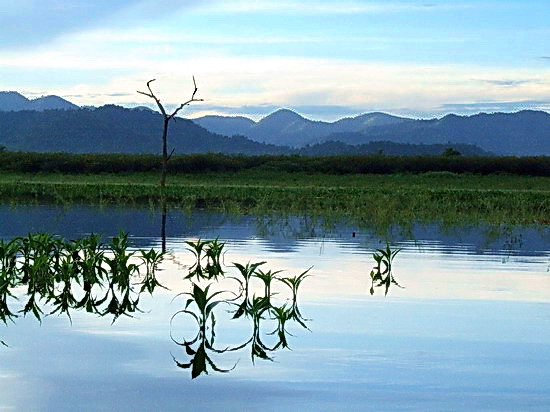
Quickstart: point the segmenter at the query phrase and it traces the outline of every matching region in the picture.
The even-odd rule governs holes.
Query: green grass
[[[442,221],[447,223],[480,222],[515,224],[549,224],[550,208],[550,178],[507,175],[474,175],[439,172],[413,175],[335,175],[277,172],[242,171],[233,173],[177,174],[169,176],[164,195],[170,205],[185,209],[206,208],[238,213],[266,214],[271,213],[311,214],[326,217],[349,217],[359,222],[404,224],[413,221]],[[157,173],[94,174],[29,174],[0,172],[0,200],[11,203],[42,202],[106,204],[144,203],[156,206],[161,196]]]

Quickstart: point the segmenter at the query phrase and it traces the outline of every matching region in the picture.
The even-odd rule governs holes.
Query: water
[[[158,277],[170,290],[157,289],[152,297],[143,297],[139,303],[143,311],[134,318],[121,318],[111,325],[111,319],[74,311],[71,323],[66,317],[46,316],[41,324],[30,316],[0,329],[0,338],[11,346],[0,350],[0,410],[274,410],[328,411],[341,410],[547,410],[550,404],[550,245],[548,228],[495,228],[479,227],[444,228],[434,225],[391,228],[382,234],[341,222],[327,228],[310,218],[270,219],[197,212],[190,216],[172,211],[168,217],[167,246],[171,253]],[[191,357],[172,340],[191,339],[196,332],[188,316],[170,317],[184,306],[186,300],[174,296],[191,288],[182,278],[192,261],[184,240],[218,237],[227,243],[225,262],[267,261],[266,267],[293,275],[315,266],[299,290],[299,306],[310,330],[289,322],[288,342],[292,350],[280,349],[269,354],[274,360],[251,359],[250,344],[234,352],[210,353],[215,367],[233,370],[220,374],[207,365],[210,373],[191,380],[191,370],[178,368],[173,359],[188,363]],[[135,247],[160,247],[160,217],[145,209],[97,209],[85,207],[62,209],[46,206],[0,209],[0,238],[8,238],[34,231],[48,231],[72,238],[96,231],[110,237],[123,228],[132,234]],[[369,295],[373,251],[388,240],[403,249],[395,258],[393,272],[402,289],[392,285],[386,298],[382,287]],[[216,307],[216,349],[244,345],[253,332],[250,320],[232,320],[226,306]],[[276,299],[283,303],[286,289],[275,285]],[[276,336],[262,335],[268,346],[276,343]],[[277,323],[265,321],[265,331],[273,330]]]

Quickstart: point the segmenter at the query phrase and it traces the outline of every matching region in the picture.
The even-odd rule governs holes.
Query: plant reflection
[[[6,241],[0,239],[0,319],[5,325],[9,321],[14,322],[21,312],[24,316],[30,313],[41,322],[44,315],[65,314],[71,319],[71,310],[82,310],[102,316],[112,316],[113,322],[122,315],[130,316],[138,310],[140,294],[146,291],[151,294],[158,287],[162,287],[155,276],[165,253],[152,250],[129,251],[128,235],[122,232],[107,244],[102,244],[99,236],[93,234],[83,238],[74,240],[67,240],[43,233],[36,233]],[[14,290],[26,287],[26,302],[20,311],[13,308],[22,294]]]
[[[211,292],[211,287],[215,284],[210,284],[202,288],[199,283],[192,282],[192,291],[177,295],[187,297],[184,308],[173,315],[172,322],[176,317],[185,315],[196,323],[198,331],[191,339],[172,339],[176,344],[184,348],[184,356],[189,357],[184,363],[172,354],[173,360],[178,367],[191,370],[191,375],[193,379],[203,374],[207,374],[211,371],[226,373],[234,369],[236,364],[229,368],[218,367],[212,359],[212,355],[241,351],[248,347],[253,364],[256,359],[273,360],[273,353],[281,349],[289,349],[287,325],[293,321],[307,329],[306,319],[302,316],[298,307],[298,296],[299,288],[311,268],[296,277],[281,277],[277,275],[282,271],[263,270],[259,268],[267,262],[247,263],[233,263],[231,268],[236,270],[236,276],[225,276],[230,268],[223,268],[219,260],[224,244],[216,240],[210,241],[187,242],[195,257],[195,262],[186,277],[217,282],[224,279],[236,280],[238,287],[238,291],[222,290]],[[213,310],[220,304],[228,305],[233,319],[248,319],[252,327],[252,335],[242,343],[224,348],[214,348],[216,334],[216,318]],[[271,290],[276,282],[288,286],[291,292],[287,303],[276,305],[273,298],[276,294]],[[257,296],[251,293],[251,283],[255,281],[262,285],[263,295]],[[265,343],[269,336],[274,336],[276,340],[272,344]],[[275,324],[275,329],[266,329],[269,324]],[[210,255],[204,250],[217,252]]]
[[[376,264],[370,272],[371,282],[370,294],[373,295],[375,291],[375,287],[385,287],[385,295],[387,296],[391,283],[401,288],[404,288],[398,284],[394,277],[392,270],[392,264],[395,257],[400,251],[401,249],[392,250],[388,243],[385,249],[379,249],[372,255]]]

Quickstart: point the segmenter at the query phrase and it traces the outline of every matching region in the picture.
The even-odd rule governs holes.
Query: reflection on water
[[[180,315],[186,315],[196,322],[198,331],[194,337],[180,342],[171,337],[175,343],[185,348],[185,352],[191,359],[185,363],[180,362],[173,356],[174,361],[179,368],[186,369],[191,368],[191,375],[193,379],[204,373],[208,374],[208,367],[217,372],[225,373],[235,368],[236,364],[231,369],[222,369],[216,366],[209,353],[221,354],[241,350],[250,344],[252,363],[257,358],[265,360],[273,360],[268,354],[288,347],[286,323],[294,321],[307,328],[298,307],[298,289],[311,268],[297,276],[291,277],[280,277],[281,271],[263,270],[259,268],[267,262],[241,264],[233,262],[232,267],[237,269],[238,277],[228,275],[229,268],[225,268],[222,262],[225,244],[217,240],[199,240],[186,242],[194,256],[194,260],[185,279],[195,278],[199,281],[215,281],[217,286],[221,277],[238,281],[239,289],[238,293],[228,290],[211,291],[212,283],[203,288],[198,284],[193,282],[191,292],[183,292],[179,296],[187,296],[185,307],[172,316],[171,320]],[[234,306],[233,319],[245,318],[250,319],[253,326],[252,336],[243,343],[221,349],[214,349],[216,331],[215,308],[222,303]],[[281,282],[289,287],[292,293],[290,304],[285,303],[279,306],[274,303],[275,294],[271,291],[274,282]],[[276,335],[278,341],[272,346],[266,345],[262,339],[261,325],[266,318],[276,321],[276,328],[268,335]],[[263,283],[263,295],[251,295],[251,284],[256,279]],[[222,298],[222,295],[232,294],[232,298]]]
[[[443,227],[436,225],[412,225],[408,229],[390,228],[382,232],[344,222],[319,222],[312,218],[261,218],[198,212],[188,215],[169,210],[166,217],[166,247],[169,252],[158,273],[158,282],[169,289],[155,288],[153,295],[142,293],[134,317],[120,317],[113,325],[83,310],[71,312],[72,324],[64,317],[50,317],[43,325],[24,317],[1,331],[11,347],[0,349],[0,409],[35,410],[256,410],[390,410],[394,409],[437,410],[546,410],[550,400],[550,248],[548,227]],[[140,248],[162,248],[161,216],[149,210],[33,207],[12,210],[6,207],[0,210],[0,238],[8,239],[41,230],[72,239],[94,232],[110,238],[122,229],[132,233],[131,244]],[[218,261],[225,275],[210,279],[184,279],[196,261],[187,242],[216,238],[225,245]],[[195,284],[206,296],[207,306],[221,300],[203,317]],[[391,267],[392,279],[407,288],[391,287],[384,297],[389,272],[382,251]],[[377,285],[382,281],[379,293],[369,294],[374,279],[368,276],[373,266]],[[14,303],[12,312],[25,309],[26,299]],[[292,290],[301,273],[305,278],[296,294]],[[71,393],[75,403],[70,405],[65,394]],[[26,288],[13,293],[25,297]],[[210,267],[217,267],[216,259],[210,259]],[[373,254],[380,256],[380,270]]]
[[[370,274],[371,279],[372,281],[370,290],[370,294],[374,295],[374,287],[385,287],[385,295],[387,296],[389,289],[392,284],[401,288],[401,286],[395,279],[392,267],[393,261],[396,255],[399,253],[400,249],[392,250],[388,243],[385,249],[379,249],[373,254],[373,258],[376,264]]]
[[[102,244],[98,235],[92,235],[75,240],[67,240],[44,233],[38,233],[15,238],[8,241],[0,240],[0,319],[5,325],[10,321],[14,323],[20,312],[25,316],[30,313],[40,322],[45,313],[43,306],[50,306],[48,315],[65,314],[70,320],[72,311],[81,310],[101,316],[112,316],[113,322],[122,315],[131,316],[137,311],[141,293],[148,291],[151,295],[159,285],[155,273],[163,258],[163,253],[154,250],[134,252],[128,252],[129,243],[127,235],[122,233],[112,238],[108,245]],[[26,301],[22,309],[17,311],[12,308],[15,300]],[[26,293],[16,292],[24,288]],[[1,345],[9,346],[2,340]]]

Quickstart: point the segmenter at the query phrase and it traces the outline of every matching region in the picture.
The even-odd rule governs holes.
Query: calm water
[[[170,254],[159,275],[160,282],[171,290],[156,290],[153,297],[143,297],[140,306],[145,311],[134,318],[121,318],[111,325],[111,319],[74,311],[71,322],[65,317],[49,316],[41,324],[32,317],[18,319],[16,323],[0,327],[0,338],[11,346],[0,348],[0,410],[252,410],[334,411],[339,410],[549,410],[550,402],[550,229],[532,229],[471,227],[445,229],[435,225],[394,228],[383,235],[342,223],[327,228],[309,218],[276,219],[226,216],[199,211],[190,216],[174,212],[168,216],[167,243]],[[274,360],[251,359],[250,345],[234,351],[210,354],[215,367],[234,370],[222,374],[208,367],[209,373],[192,380],[190,370],[178,368],[173,358],[188,363],[190,356],[170,338],[170,332],[177,341],[195,333],[187,317],[177,316],[171,326],[170,319],[186,302],[174,296],[191,288],[183,278],[193,260],[183,241],[218,237],[227,243],[225,262],[267,261],[266,268],[298,274],[313,265],[311,276],[304,281],[299,297],[300,311],[308,320],[309,331],[294,323],[288,325],[290,350],[281,349],[269,354]],[[9,238],[35,231],[47,231],[71,238],[93,232],[111,236],[123,229],[131,233],[135,247],[160,247],[160,217],[144,209],[96,209],[84,207],[65,209],[46,207],[0,208],[0,238]],[[394,260],[394,275],[404,289],[392,287],[386,298],[380,287],[372,297],[369,293],[373,250],[384,245],[387,239],[403,249]],[[216,307],[216,348],[238,347],[251,337],[251,321],[230,319],[229,306]],[[279,301],[284,302],[285,290],[275,287]],[[263,334],[264,342],[274,344],[275,336]],[[276,327],[267,323],[266,333]]]

